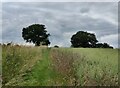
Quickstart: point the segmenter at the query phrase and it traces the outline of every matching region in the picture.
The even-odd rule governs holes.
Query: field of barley
[[[2,85],[5,86],[118,86],[118,49],[111,49],[93,48],[48,48],[36,47],[16,46],[2,46]]]

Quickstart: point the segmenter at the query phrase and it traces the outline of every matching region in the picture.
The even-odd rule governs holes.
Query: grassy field
[[[17,85],[22,86],[109,86],[109,85],[113,86],[117,86],[118,84],[118,49],[107,49],[87,48],[47,48],[35,47],[15,46],[3,46],[2,49],[2,72],[3,86],[13,86]]]
[[[116,49],[97,49],[91,48],[93,49],[85,48],[87,49],[82,48],[80,49],[73,49],[73,51],[80,54],[84,59],[84,60],[81,64],[77,66],[78,70],[77,68],[77,73],[81,82],[81,84],[86,85],[97,85],[95,84],[100,85],[117,85],[118,83],[118,50]]]

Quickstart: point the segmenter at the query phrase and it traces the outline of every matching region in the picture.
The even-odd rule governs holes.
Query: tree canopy
[[[72,35],[71,40],[72,45],[70,46],[75,47],[82,47],[87,48],[85,47],[94,48],[113,48],[113,47],[106,43],[98,43],[98,39],[97,41],[95,34],[82,31],[78,31],[76,34]]]
[[[48,33],[47,32],[45,29],[46,29],[45,25],[41,24],[34,24],[32,25],[31,25],[27,27],[22,29],[22,36],[25,41],[26,39],[26,42],[32,42],[36,45],[35,46],[45,45],[49,45],[50,43],[49,39],[47,38],[51,35]]]
[[[98,43],[97,45],[96,43],[96,48],[113,48],[113,47],[106,43]]]
[[[98,41],[96,38],[95,34],[90,33],[82,31],[79,31],[71,37],[72,48],[73,47],[95,47],[95,45]]]

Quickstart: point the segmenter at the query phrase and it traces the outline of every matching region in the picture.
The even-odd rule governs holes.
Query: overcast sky
[[[57,45],[65,47],[68,46],[68,47],[71,45],[70,40],[71,36],[77,32],[78,31],[87,31],[95,34],[99,42],[105,42],[115,47],[118,47],[118,3],[116,2],[4,2],[2,5],[2,31],[2,42],[9,42],[11,41],[15,43],[25,44],[25,42],[22,37],[22,28],[25,27],[26,27],[32,24],[43,24],[45,25],[47,29],[46,30],[51,34],[50,38],[51,46]]]

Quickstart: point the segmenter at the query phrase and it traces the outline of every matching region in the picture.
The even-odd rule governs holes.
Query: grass
[[[2,87],[2,55],[0,55],[0,87]],[[0,54],[2,54],[2,46],[0,44]]]
[[[31,47],[24,47],[20,46],[22,47],[12,46],[6,46],[2,47],[2,77],[3,81],[2,81],[3,83],[1,84],[5,85],[7,82],[8,84],[17,80],[13,79],[15,78],[19,75],[25,74],[23,73],[27,70],[30,70],[35,64],[40,58],[41,60],[41,49],[39,49],[39,50],[34,47],[35,48]]]
[[[7,85],[32,86],[117,86],[118,84],[118,49],[107,49],[87,48],[47,48],[35,47],[15,46],[3,46],[2,49],[2,71],[3,85]]]
[[[3,56],[3,63],[2,67],[3,73],[3,86],[7,86],[11,85],[14,86],[20,85],[21,86],[51,86],[55,85],[57,86],[64,85],[66,84],[66,80],[62,78],[66,77],[65,76],[56,71],[53,67],[52,58],[50,58],[50,49],[43,48],[37,47],[26,47],[20,46],[22,47],[10,46],[6,46],[4,47],[3,48],[2,54]]]
[[[73,49],[74,52],[78,53],[82,56],[84,57],[84,61],[76,67],[79,69],[77,69],[77,73],[79,77],[79,81],[80,80],[82,85],[89,85],[89,86],[93,85],[98,86],[99,84],[99,86],[103,85],[106,86],[111,85],[113,86],[118,85],[118,50],[116,49],[96,49],[92,48],[92,49],[87,48],[85,49],[86,48],[83,48],[79,49]],[[78,62],[80,63],[79,60]]]
[[[65,75],[64,80],[66,81],[66,85],[73,86],[77,86],[78,82],[76,81],[78,81],[76,75],[76,70],[74,66],[75,62],[74,64],[74,59],[77,59],[77,56],[74,56],[72,52],[64,49],[52,49],[52,53],[51,53],[53,60],[55,70],[56,70],[62,74],[64,74]]]
[[[43,86],[47,86],[60,85],[58,84],[61,80],[62,83],[63,80],[61,79],[62,75],[61,75],[56,71],[53,69],[53,65],[51,61],[51,58],[49,57],[50,55],[50,50],[48,49],[43,49],[42,52],[42,59],[39,61],[37,63],[32,69],[31,72],[24,76],[23,79],[27,81],[24,82],[19,84],[20,85],[35,86],[39,86],[39,85]]]

